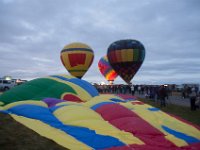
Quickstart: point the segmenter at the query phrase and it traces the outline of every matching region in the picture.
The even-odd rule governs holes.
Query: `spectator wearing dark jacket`
[[[160,105],[161,107],[165,107],[166,106],[166,102],[167,92],[166,88],[162,85],[162,87],[161,85],[158,91],[158,98],[160,101]]]

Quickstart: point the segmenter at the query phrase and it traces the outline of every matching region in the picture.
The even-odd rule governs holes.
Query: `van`
[[[10,89],[15,86],[15,83],[11,82],[13,81],[11,80],[0,79],[0,89],[1,91],[5,91]]]

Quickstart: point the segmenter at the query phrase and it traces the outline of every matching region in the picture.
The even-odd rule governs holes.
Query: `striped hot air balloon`
[[[98,63],[98,66],[99,70],[104,77],[105,77],[107,81],[111,82],[112,85],[112,83],[115,79],[117,76],[117,74],[113,69],[108,61],[108,60],[107,56],[104,56],[103,58],[102,56]]]
[[[92,48],[87,45],[83,43],[72,43],[70,44],[65,46],[62,50],[60,55],[62,63],[66,69],[67,69],[70,74],[78,78],[82,78],[87,71],[91,65],[93,61],[94,57],[94,54]]]
[[[117,73],[125,82],[130,83],[131,80],[137,72],[141,66],[144,60],[145,56],[145,49],[141,42],[134,40],[129,39],[127,40],[120,40],[113,43],[109,46],[107,53],[108,59],[112,67]]]

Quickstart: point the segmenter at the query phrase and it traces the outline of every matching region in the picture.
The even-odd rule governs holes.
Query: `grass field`
[[[170,114],[177,116],[190,122],[197,125],[200,125],[200,109],[195,110],[197,111],[192,111],[191,112],[190,107],[179,106],[177,105],[170,104],[165,107],[160,107],[160,104],[156,103],[155,101],[144,99],[139,99],[139,100],[144,102],[145,103],[149,104],[155,107],[159,108],[163,111]]]
[[[64,148],[53,141],[41,136],[35,132],[31,130],[23,125],[22,125],[13,119],[9,115],[0,113],[0,149],[3,150],[47,150],[45,149],[52,150],[66,150],[66,148]]]

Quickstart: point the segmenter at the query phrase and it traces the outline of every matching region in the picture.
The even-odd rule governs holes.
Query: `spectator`
[[[191,91],[190,95],[189,93],[190,101],[191,110],[194,111],[196,110],[196,104],[195,103],[197,95],[195,91],[195,88],[192,88]]]
[[[196,98],[195,104],[196,106],[196,108],[200,109],[200,92],[199,92]]]
[[[160,101],[160,105],[161,107],[165,107],[166,105],[166,99],[165,99],[167,95],[167,92],[164,86],[163,85],[161,86],[160,87],[158,91],[158,98]]]
[[[131,85],[131,94],[134,95],[135,91],[134,85]]]

